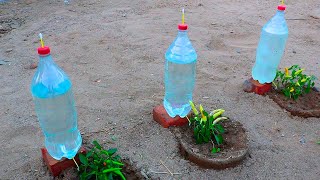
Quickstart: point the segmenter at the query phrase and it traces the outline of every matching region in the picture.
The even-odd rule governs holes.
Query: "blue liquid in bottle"
[[[195,84],[196,68],[197,55],[187,35],[187,25],[183,24],[180,24],[179,27],[178,35],[174,42],[170,46],[165,55],[166,60],[165,65],[165,75],[164,79],[165,87],[165,95],[164,99],[163,104],[166,110],[170,117],[180,116],[185,118],[191,109],[189,101],[192,101],[192,96]]]
[[[276,14],[269,22],[265,24],[262,30],[259,43],[257,50],[256,57],[256,61],[254,66],[252,70],[252,76],[254,80],[258,80],[260,84],[268,83],[272,82],[276,76],[276,72],[285,48],[286,43],[288,36],[288,28],[285,20],[284,11],[285,7],[284,5],[280,5]]]
[[[82,143],[82,139],[79,131],[77,127],[77,115],[72,89],[72,85],[70,80],[63,70],[58,67],[54,62],[48,50],[43,50],[49,47],[46,47],[37,49],[40,55],[40,60],[38,68],[33,78],[31,89],[35,105],[35,109],[40,123],[41,128],[45,137],[45,146],[51,156],[55,159],[59,160],[64,157],[71,159],[76,155]]]

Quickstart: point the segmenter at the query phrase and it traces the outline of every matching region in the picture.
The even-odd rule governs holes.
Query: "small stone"
[[[191,148],[191,150],[195,153],[199,153],[199,149],[197,148]]]
[[[248,80],[246,80],[243,85],[243,90],[246,92],[252,92],[253,87],[252,83]]]
[[[203,99],[209,99],[209,97],[208,96],[204,96]]]
[[[251,163],[250,162],[246,162],[245,165],[247,167],[251,166]]]
[[[281,133],[281,137],[284,137],[286,135],[282,134]]]
[[[29,68],[32,69],[36,69],[38,66],[38,64],[36,63],[32,63]]]
[[[122,17],[126,17],[126,16],[125,12],[122,16]]]
[[[5,52],[9,53],[10,52],[14,49],[9,48],[11,49],[7,49]]]
[[[305,138],[303,137],[305,136],[302,136],[299,141],[301,144],[305,144],[306,142]]]

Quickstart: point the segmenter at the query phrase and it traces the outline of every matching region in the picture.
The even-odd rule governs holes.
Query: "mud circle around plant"
[[[231,167],[234,167],[239,164],[244,160],[248,151],[248,141],[245,129],[244,129],[242,124],[240,122],[228,120],[221,123],[225,129],[225,133],[223,134],[224,142],[221,146],[218,146],[222,149],[219,153],[213,154],[211,152],[213,146],[212,143],[201,144],[197,144],[193,136],[193,129],[188,126],[178,127],[172,129],[178,139],[180,152],[182,156],[194,163],[204,168],[223,169]]]
[[[297,100],[289,99],[286,97],[280,92],[273,89],[268,93],[268,96],[276,102],[280,107],[285,109],[291,113],[292,115],[306,118],[311,117],[320,117],[320,94],[318,90],[319,89],[313,88],[311,92],[300,97]]]

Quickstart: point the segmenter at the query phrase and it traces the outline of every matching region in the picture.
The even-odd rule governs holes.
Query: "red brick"
[[[271,90],[272,84],[270,83],[261,84],[257,81],[252,78],[249,78],[251,79],[245,81],[243,85],[243,88],[245,92],[253,92],[260,95],[263,95]]]
[[[173,118],[169,116],[165,109],[162,105],[158,105],[160,106],[156,106],[153,110],[153,119],[157,122],[162,126],[165,128],[167,128],[171,126],[182,126],[188,124],[188,120],[185,116],[185,118],[180,118],[182,117],[177,116]]]
[[[48,167],[49,171],[51,172],[54,177],[58,176],[62,171],[71,167],[77,167],[72,159],[63,158],[62,160],[59,160],[59,161],[50,156],[50,154],[48,153],[46,148],[41,148],[42,156],[45,162]],[[80,165],[80,163],[78,155],[80,153],[85,154],[86,152],[85,148],[83,147],[81,147],[78,153],[75,158],[76,162],[77,160],[78,165]]]

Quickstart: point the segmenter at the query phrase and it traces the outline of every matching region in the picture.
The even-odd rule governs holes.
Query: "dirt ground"
[[[29,69],[30,64],[39,60],[36,49],[39,45],[38,33],[43,32],[45,43],[50,46],[54,60],[71,76],[78,112],[78,123],[86,145],[96,138],[106,147],[118,147],[120,155],[131,159],[144,175],[152,178],[173,179],[169,174],[155,174],[166,170],[160,163],[161,159],[174,172],[182,174],[173,176],[177,179],[320,179],[320,146],[315,143],[320,137],[320,125],[319,118],[311,118],[305,119],[292,116],[267,97],[242,92],[242,82],[250,77],[260,32],[262,25],[276,13],[277,0],[196,0],[192,1],[146,0],[71,0],[71,5],[65,6],[62,0],[13,0],[0,5],[0,61],[5,65],[0,65],[0,144],[0,179],[52,179],[41,159],[40,148],[44,145],[42,133],[35,113],[29,86],[36,69]],[[189,25],[189,36],[198,54],[197,77],[194,99],[196,103],[200,102],[207,108],[225,108],[227,116],[244,124],[249,138],[249,156],[240,166],[222,171],[201,169],[185,160],[178,153],[177,142],[170,131],[162,128],[152,120],[152,109],[163,101],[164,89],[163,79],[164,65],[164,53],[177,34],[177,25],[180,20],[180,11],[183,5],[186,9],[186,21]],[[303,1],[288,1],[286,16],[289,29],[289,37],[280,68],[297,64],[306,68],[306,72],[320,78],[319,64],[320,50],[320,0],[305,0]]]

